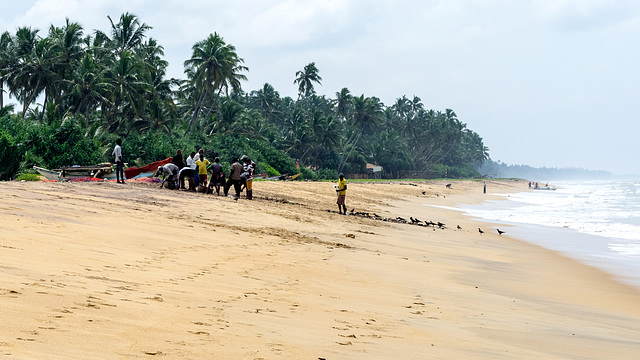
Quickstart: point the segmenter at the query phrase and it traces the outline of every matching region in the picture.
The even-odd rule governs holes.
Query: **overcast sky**
[[[315,91],[333,98],[345,86],[355,95],[376,96],[389,106],[403,95],[421,97],[426,108],[439,110],[452,109],[467,126],[482,136],[492,158],[511,164],[525,164],[538,167],[579,167],[596,170],[608,170],[619,174],[640,173],[640,2],[628,0],[429,0],[401,1],[349,0],[237,0],[233,1],[201,0],[180,1],[138,0],[25,0],[4,2],[0,14],[0,31],[14,32],[20,26],[39,28],[43,37],[51,24],[62,27],[66,17],[81,24],[87,32],[109,30],[108,14],[116,21],[123,12],[133,13],[153,28],[148,34],[164,46],[170,77],[183,78],[183,61],[190,57],[192,44],[216,32],[236,48],[250,70],[244,91],[258,90],[267,81],[283,96],[296,96],[295,73],[311,61],[316,63],[324,82]]]

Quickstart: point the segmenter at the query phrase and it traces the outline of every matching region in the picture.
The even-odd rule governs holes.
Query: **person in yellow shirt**
[[[206,188],[207,182],[207,169],[210,164],[210,162],[206,159],[205,159],[203,154],[199,154],[199,160],[196,161],[196,165],[198,170],[199,184]]]
[[[347,186],[347,182],[345,178],[343,173],[339,173],[339,179],[338,184],[336,190],[338,196],[337,203],[337,204],[339,208],[339,213],[343,215],[346,215],[347,211],[346,204],[345,206],[345,201]]]

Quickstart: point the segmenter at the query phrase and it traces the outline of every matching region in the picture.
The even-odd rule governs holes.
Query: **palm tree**
[[[98,104],[105,104],[110,105],[110,101],[106,97],[110,93],[111,85],[104,81],[103,71],[94,59],[90,52],[86,52],[72,75],[72,79],[68,80],[64,80],[68,94],[67,96],[71,98],[70,102],[73,106],[72,111],[77,112],[84,115],[85,121],[85,127],[88,127],[89,117],[91,111],[95,110]]]
[[[9,88],[9,94],[14,96],[23,103],[22,117],[24,118],[29,104],[27,101],[31,96],[30,95],[33,87],[30,83],[31,78],[29,75],[29,66],[33,52],[39,40],[37,34],[39,30],[28,27],[22,27],[17,29],[16,33],[9,51],[10,53],[9,63],[6,67],[5,80]]]
[[[116,25],[110,16],[107,16],[111,25],[111,37],[100,31],[96,31],[96,37],[98,41],[109,47],[116,56],[120,57],[126,51],[131,52],[133,51],[142,44],[146,35],[146,32],[153,28],[145,23],[140,24],[140,21],[136,15],[126,12],[121,15],[118,23]]]
[[[144,102],[143,91],[149,90],[149,83],[140,70],[142,66],[138,58],[132,53],[128,51],[124,51],[119,59],[113,62],[105,73],[105,79],[110,85],[111,94],[109,98],[112,105],[107,117],[107,129],[114,130],[124,122],[124,118],[118,119],[116,114],[121,113],[128,112],[129,118],[136,116],[140,116]]]
[[[383,116],[383,105],[380,100],[374,97],[365,97],[363,93],[360,97],[353,97],[353,112],[350,120],[354,130],[351,137],[345,144],[342,160],[337,172],[341,172],[350,156],[353,150],[356,146],[363,132],[367,129],[371,129]],[[347,148],[349,148],[348,154],[346,152]]]
[[[223,133],[232,131],[235,124],[242,121],[242,118],[246,110],[242,105],[231,99],[228,98],[221,102],[217,116],[214,116],[210,124],[209,136],[215,133]]]
[[[348,88],[344,87],[338,92],[336,92],[335,108],[336,114],[340,119],[346,120],[351,110],[352,100],[352,96]]]
[[[296,79],[294,80],[294,84],[298,84],[298,100],[304,94],[305,98],[315,93],[313,82],[317,83],[321,85],[322,78],[318,74],[319,71],[315,64],[315,62],[311,62],[304,67],[303,70],[296,72]]]
[[[53,95],[55,91],[54,89],[57,84],[57,75],[55,71],[56,58],[56,52],[54,47],[50,38],[44,38],[37,42],[29,62],[23,67],[24,75],[28,78],[31,85],[30,94],[25,104],[27,107],[34,102],[37,96],[44,92],[45,95],[43,103],[43,116],[48,101]]]
[[[256,92],[255,91],[254,97],[256,105],[260,112],[263,117],[271,121],[275,121],[275,117],[278,111],[280,100],[279,94],[272,85],[266,83],[262,86],[264,87]]]
[[[10,64],[12,57],[11,51],[12,47],[13,40],[9,32],[5,31],[0,37],[0,109],[4,108],[4,84],[6,81],[7,72],[9,71],[8,67]]]
[[[84,54],[83,33],[83,27],[76,22],[71,22],[67,17],[65,27],[59,28],[52,25],[49,30],[49,37],[52,41],[53,50],[55,54],[54,68],[59,80],[63,81],[72,77],[70,75],[77,66]],[[60,86],[56,86],[55,93],[50,94],[54,96],[54,103],[59,104],[62,97],[61,94],[64,90]],[[65,85],[63,83],[58,85]]]
[[[240,72],[249,71],[247,67],[242,65],[245,61],[237,55],[235,47],[230,44],[226,44],[221,36],[216,33],[210,34],[208,38],[196,43],[192,48],[193,53],[191,58],[184,62],[185,71],[190,77],[191,85],[193,89],[199,92],[198,99],[194,106],[193,113],[186,132],[190,131],[197,119],[204,102],[207,98],[211,99],[223,90],[228,94],[230,88],[236,92],[241,91],[240,81],[248,79]]]

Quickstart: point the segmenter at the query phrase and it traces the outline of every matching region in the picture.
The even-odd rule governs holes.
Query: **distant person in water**
[[[116,145],[113,150],[112,155],[114,155],[116,166],[116,171],[117,183],[125,184],[124,169],[124,165],[121,146],[122,142],[121,138],[116,140]]]
[[[339,173],[339,179],[338,184],[336,188],[336,191],[338,196],[337,200],[337,204],[339,209],[339,213],[346,216],[347,210],[345,202],[347,186],[347,182],[345,178],[343,173]]]

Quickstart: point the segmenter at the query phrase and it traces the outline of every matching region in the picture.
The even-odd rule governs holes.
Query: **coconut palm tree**
[[[9,32],[5,31],[0,37],[0,109],[4,108],[4,85],[6,81],[7,73],[9,70],[9,66],[12,59],[12,55],[11,53],[13,40]]]
[[[12,95],[23,104],[22,117],[24,118],[29,105],[28,100],[31,96],[33,84],[30,84],[29,67],[34,50],[39,40],[37,34],[39,30],[28,27],[22,27],[17,29],[15,37],[13,38],[12,45],[9,50],[9,62],[5,68],[5,81],[8,85],[10,97]]]
[[[346,120],[351,110],[352,104],[352,96],[348,88],[344,87],[338,92],[336,92],[335,107],[335,111],[337,116],[342,120]]]
[[[236,49],[233,45],[225,43],[222,37],[216,33],[209,35],[207,39],[200,41],[193,45],[191,58],[184,62],[185,72],[190,76],[191,87],[199,92],[187,130],[189,132],[197,120],[205,100],[211,100],[223,90],[225,90],[228,96],[229,88],[236,92],[241,92],[240,81],[248,79],[241,73],[248,70],[247,66],[242,65],[245,61],[237,55]]]
[[[382,119],[384,114],[383,109],[384,106],[377,97],[365,97],[363,93],[360,97],[353,97],[353,110],[350,121],[351,125],[354,130],[350,138],[345,144],[342,159],[337,172],[341,172],[364,131],[369,130]]]
[[[99,104],[104,104],[111,105],[110,101],[107,97],[112,87],[110,84],[104,81],[104,71],[94,59],[90,52],[86,52],[69,80],[64,80],[64,86],[67,90],[67,97],[69,97],[72,105],[72,111],[82,114],[85,120],[85,127],[88,127],[90,113],[96,109]]]
[[[128,51],[124,51],[118,59],[112,62],[111,66],[105,71],[105,81],[110,84],[110,92],[109,99],[111,103],[110,109],[107,113],[107,129],[114,130],[127,121],[122,117],[120,118],[116,115],[127,113],[127,118],[132,121],[135,116],[140,117],[144,103],[144,98],[143,93],[150,88],[148,80],[144,78],[145,73],[141,71],[142,65],[138,58],[132,53]]]
[[[298,84],[298,98],[299,100],[303,94],[306,98],[307,97],[315,93],[313,82],[321,85],[322,78],[318,75],[319,71],[315,64],[315,62],[311,62],[305,66],[302,70],[296,72],[296,79],[294,80],[294,84]]]
[[[262,89],[261,89],[252,94],[253,102],[260,112],[260,114],[266,119],[275,122],[277,114],[279,110],[280,102],[280,97],[279,93],[275,90],[273,86],[265,82]]]
[[[146,36],[146,32],[153,28],[145,23],[140,23],[140,21],[136,15],[126,12],[121,15],[117,24],[113,20],[110,16],[107,16],[111,25],[111,36],[108,35],[100,31],[96,31],[96,37],[98,41],[106,46],[119,58],[125,52],[132,52],[142,44]]]
[[[52,25],[49,30],[49,37],[52,41],[53,50],[55,54],[54,69],[61,83],[56,85],[55,90],[53,94],[54,98],[54,103],[59,104],[61,99],[63,98],[62,93],[65,89],[61,88],[66,84],[63,81],[72,77],[71,75],[79,63],[83,56],[85,51],[83,41],[83,27],[76,22],[71,22],[67,17],[65,26],[59,28]]]

